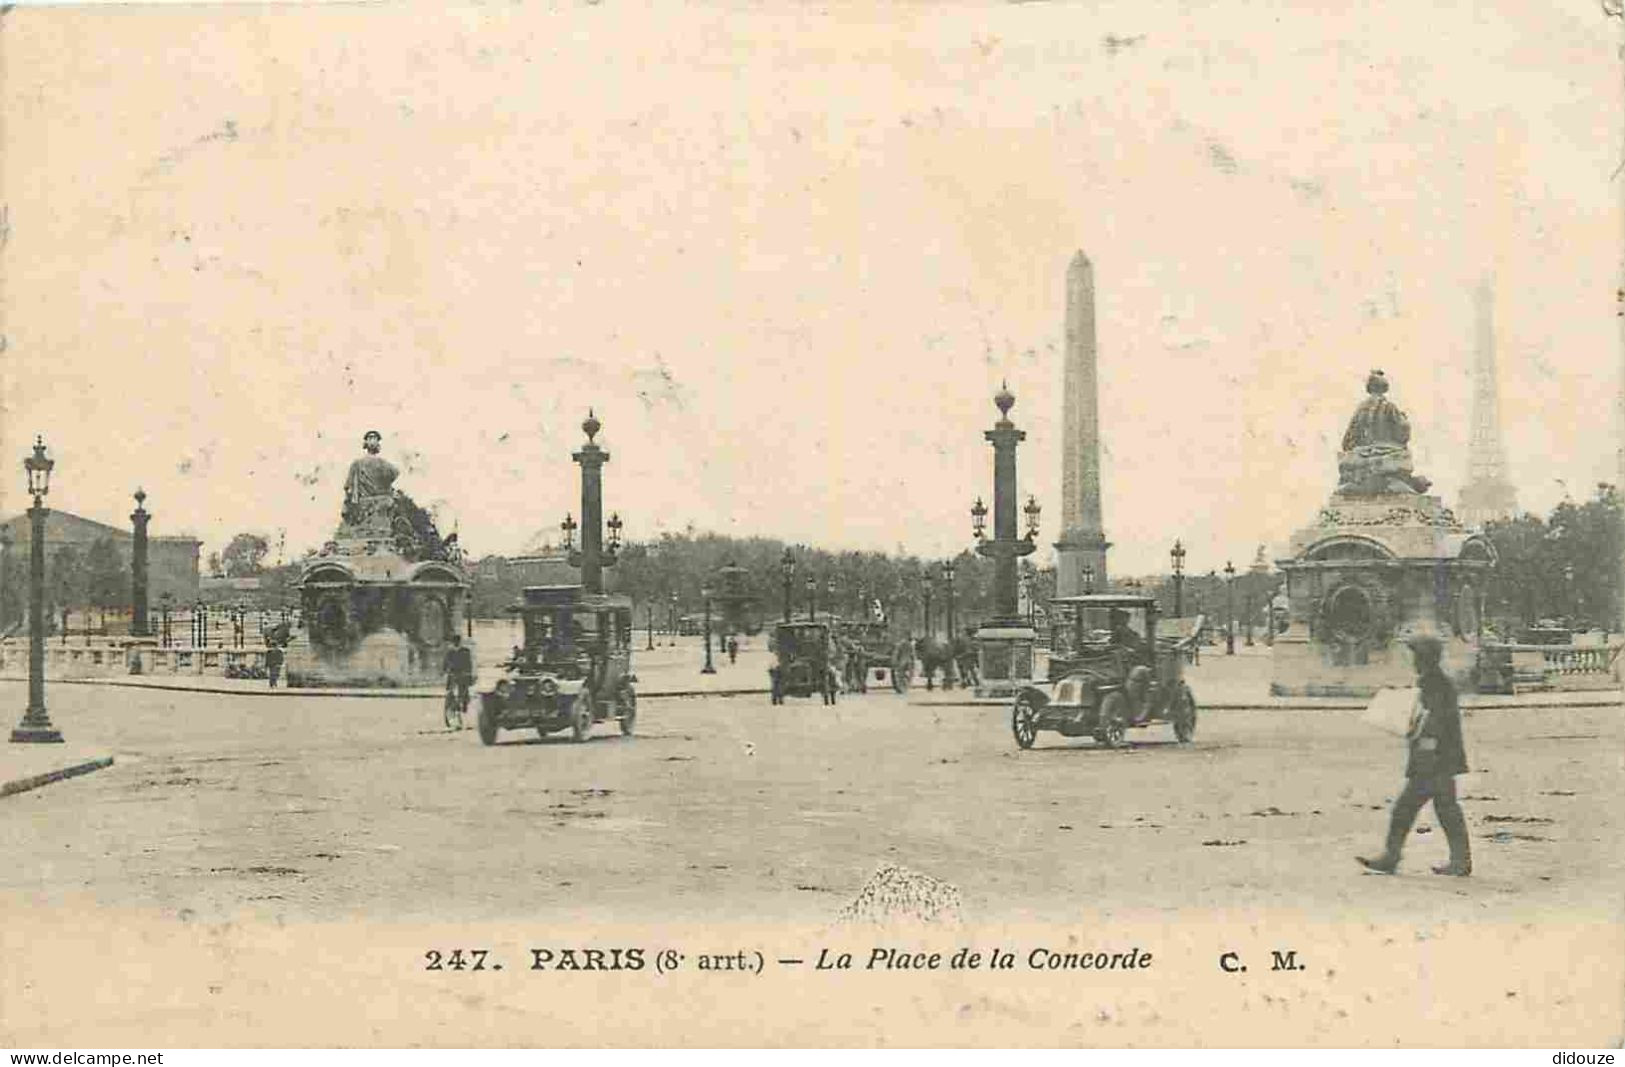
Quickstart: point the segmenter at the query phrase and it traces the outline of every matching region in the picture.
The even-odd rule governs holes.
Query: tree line
[[[667,626],[670,614],[693,615],[704,610],[703,589],[716,586],[723,566],[742,568],[750,616],[766,623],[784,614],[785,588],[782,561],[787,547],[794,565],[789,591],[791,614],[802,618],[815,603],[817,610],[855,618],[877,599],[894,623],[922,633],[928,599],[935,632],[943,631],[949,599],[944,560],[903,553],[834,551],[762,537],[743,538],[691,530],[621,547],[618,563],[607,573],[611,590],[633,597],[643,624],[650,606],[656,626]],[[1617,487],[1601,482],[1589,501],[1563,500],[1545,519],[1530,513],[1486,526],[1500,561],[1490,580],[1485,616],[1503,628],[1534,625],[1544,619],[1615,629],[1622,614],[1621,558],[1625,556],[1625,520]],[[47,613],[58,619],[62,610],[122,610],[130,595],[128,566],[110,538],[101,538],[85,549],[64,545],[47,560]],[[1183,580],[1178,605],[1185,615],[1203,614],[1222,623],[1233,607],[1238,620],[1260,625],[1280,577],[1254,564],[1229,583],[1217,568],[1194,568]],[[245,531],[208,559],[210,572],[224,577],[260,577],[261,590],[245,598],[273,608],[291,602],[302,563],[265,567],[268,543],[263,535]],[[992,616],[993,562],[967,549],[952,557],[955,626],[970,627]],[[471,603],[477,617],[499,617],[520,595],[521,578],[512,569],[475,565]],[[26,610],[27,564],[22,552],[8,552],[3,575],[6,595],[0,609],[0,630],[20,623]],[[1130,590],[1157,598],[1164,615],[1176,612],[1175,584],[1169,574],[1136,581]],[[1054,568],[1023,566],[1033,599],[1041,605],[1056,592]]]

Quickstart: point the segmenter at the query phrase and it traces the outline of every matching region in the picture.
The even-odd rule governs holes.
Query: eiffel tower
[[[1505,451],[1501,436],[1494,328],[1493,287],[1487,278],[1479,284],[1476,293],[1476,343],[1472,427],[1467,480],[1459,499],[1458,515],[1466,525],[1475,526],[1512,517],[1517,509],[1515,490],[1507,474]]]

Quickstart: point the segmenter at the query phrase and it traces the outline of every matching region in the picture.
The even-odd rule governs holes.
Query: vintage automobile
[[[524,588],[521,601],[510,609],[523,619],[523,643],[503,666],[503,675],[493,688],[481,693],[477,727],[482,743],[494,745],[502,729],[535,729],[541,737],[568,727],[575,742],[585,741],[596,722],[615,720],[624,735],[632,735],[637,712],[635,677],[631,672],[632,606],[630,597],[585,593],[580,586],[546,586]]]
[[[1112,747],[1122,744],[1127,730],[1168,721],[1178,742],[1189,742],[1194,735],[1197,710],[1194,697],[1183,676],[1188,641],[1157,640],[1157,603],[1152,597],[1102,594],[1057,598],[1051,601],[1051,653],[1047,683],[1024,686],[1015,696],[1011,721],[1014,738],[1021,749],[1032,748],[1039,730],[1054,730],[1067,737],[1091,736],[1101,745]]]
[[[771,644],[777,661],[769,670],[772,704],[782,704],[785,696],[803,697],[819,694],[827,706],[836,703],[837,690],[836,679],[831,660],[831,626],[824,621],[794,621],[777,623]]]
[[[907,638],[896,638],[887,623],[871,620],[843,620],[836,623],[836,637],[847,645],[847,689],[866,693],[869,680],[881,683],[889,682],[896,693],[907,693],[914,673],[914,655],[912,642]]]

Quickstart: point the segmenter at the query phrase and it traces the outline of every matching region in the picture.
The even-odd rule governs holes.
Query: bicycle
[[[456,679],[448,678],[444,706],[444,719],[446,727],[453,731],[459,731],[463,729],[465,715],[469,701],[469,685]]]

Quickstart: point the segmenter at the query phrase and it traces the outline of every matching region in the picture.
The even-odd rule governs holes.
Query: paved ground
[[[1468,884],[1415,876],[1373,883],[1355,873],[1350,855],[1377,842],[1401,766],[1397,743],[1344,712],[1215,712],[1203,718],[1195,745],[1175,746],[1160,726],[1115,752],[1045,734],[1031,753],[1014,749],[1002,708],[925,708],[888,693],[845,699],[832,710],[807,700],[772,708],[764,698],[646,701],[637,737],[625,741],[607,726],[588,745],[507,735],[495,750],[441,728],[433,701],[255,700],[139,690],[57,687],[52,712],[77,746],[116,754],[114,768],[9,799],[0,807],[0,844],[11,861],[0,875],[0,894],[16,899],[79,886],[107,902],[167,910],[328,918],[386,912],[395,918],[500,918],[508,915],[825,921],[883,864],[897,861],[959,885],[969,915],[989,921],[1074,915],[1080,899],[1105,908],[1292,907],[1328,914],[1421,908],[1464,918],[1618,906],[1622,721],[1617,709],[1559,708],[1471,712],[1466,726],[1475,774],[1463,782],[1481,873]],[[1436,832],[1416,836],[1414,871],[1443,854]],[[20,706],[23,687],[0,682],[0,696]]]
[[[1438,831],[1416,834],[1403,877],[1361,875],[1351,855],[1377,845],[1401,766],[1397,742],[1344,711],[1240,711],[1205,714],[1193,746],[1174,745],[1160,726],[1115,752],[1045,734],[1034,751],[1016,750],[1001,707],[936,707],[890,694],[770,707],[765,697],[645,700],[636,738],[605,728],[586,745],[512,735],[495,749],[441,728],[435,700],[276,699],[62,685],[50,691],[52,713],[76,747],[117,754],[113,768],[0,800],[0,1042],[27,1047],[478,1044],[1467,1044],[1596,1047],[1618,1041],[1622,981],[1621,718],[1618,707],[1470,711],[1465,725],[1475,773],[1462,782],[1479,872],[1464,881],[1424,873],[1445,851]],[[821,944],[865,954],[902,936],[843,928],[835,919],[882,864],[901,864],[958,886],[965,923],[939,936],[1021,952],[1018,971],[894,977],[812,971]],[[680,972],[566,976],[529,971],[534,946],[675,946],[687,955]],[[1142,974],[1026,970],[1031,947],[1155,950],[1159,966]],[[428,973],[424,950],[485,945],[507,962],[504,974]],[[697,972],[700,952],[767,954],[763,977]],[[1304,970],[1272,975],[1265,962],[1276,947],[1301,951]],[[1245,953],[1254,974],[1222,973],[1215,961],[1228,948]],[[22,707],[24,686],[0,682],[0,706]],[[777,965],[775,953],[806,955],[805,965]]]

